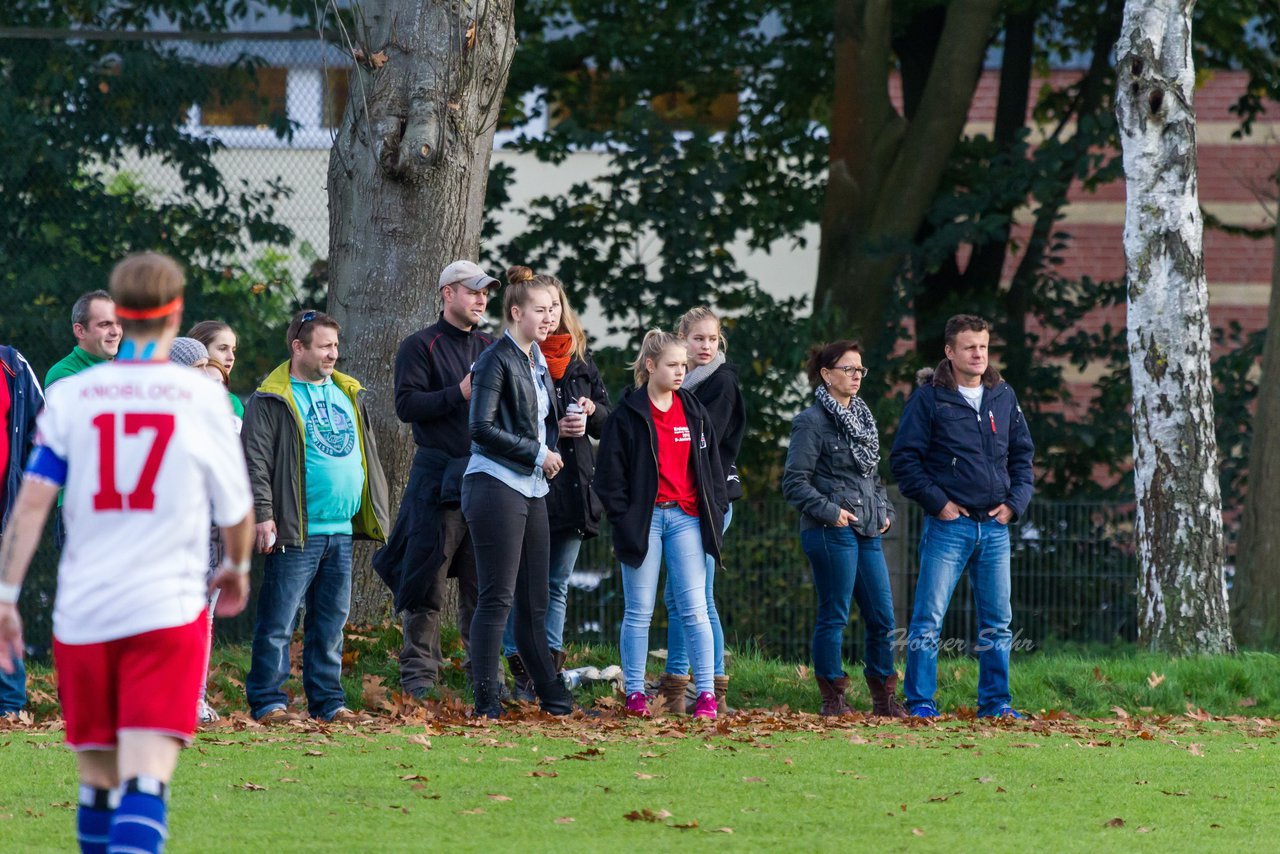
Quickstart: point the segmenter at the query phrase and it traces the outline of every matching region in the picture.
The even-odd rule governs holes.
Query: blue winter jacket
[[[0,374],[7,385],[10,398],[10,405],[7,434],[4,439],[9,442],[9,469],[4,473],[5,485],[2,513],[2,521],[6,524],[20,488],[25,465],[34,440],[36,417],[44,403],[44,396],[33,372],[24,357],[13,347],[0,345]]]
[[[977,413],[956,388],[949,362],[945,361],[934,372],[921,372],[920,385],[907,402],[891,451],[891,470],[903,494],[923,507],[928,514],[937,516],[949,499],[978,518],[985,518],[988,511],[1003,503],[1013,509],[1016,519],[1024,515],[1032,497],[1034,446],[1013,389],[991,368],[983,378],[983,396]]]

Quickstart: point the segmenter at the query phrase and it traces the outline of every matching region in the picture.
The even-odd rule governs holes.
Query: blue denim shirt
[[[497,479],[526,498],[539,498],[547,495],[549,487],[542,465],[547,455],[545,419],[550,410],[550,378],[546,361],[536,342],[531,345],[533,364],[531,370],[532,378],[537,397],[538,415],[537,420],[538,440],[542,448],[537,457],[533,474],[521,475],[509,468],[478,453],[472,454],[465,474],[484,473]],[[508,329],[504,334],[515,343]]]

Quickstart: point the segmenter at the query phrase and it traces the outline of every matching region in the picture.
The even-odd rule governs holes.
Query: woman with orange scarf
[[[526,267],[514,267],[509,274],[516,281],[537,279],[546,282],[553,290],[552,316],[555,330],[539,345],[553,380],[558,411],[566,413],[559,422],[560,437],[557,449],[564,460],[564,471],[548,483],[550,490],[546,498],[551,537],[551,552],[546,632],[549,646],[558,671],[562,670],[566,655],[563,650],[563,630],[566,613],[568,583],[583,541],[597,535],[603,508],[590,487],[596,461],[590,437],[598,438],[611,410],[609,397],[587,347],[586,335],[577,316],[568,301],[563,284],[553,276],[536,276]],[[503,640],[504,652],[516,684],[515,698],[532,702],[536,696],[516,650],[512,612]]]

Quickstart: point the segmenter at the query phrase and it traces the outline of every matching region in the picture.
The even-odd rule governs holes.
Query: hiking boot
[[[682,676],[663,672],[661,676],[658,687],[658,696],[663,698],[665,711],[669,714],[686,714],[685,693],[691,678],[687,675]]]
[[[908,710],[908,716],[912,718],[925,719],[931,719],[940,717],[939,711],[933,701],[920,701],[909,705]]]
[[[537,697],[534,685],[524,666],[520,657],[518,653],[505,657],[513,677],[514,687],[513,695],[515,700],[523,702],[536,702]]]
[[[304,716],[299,713],[290,711],[286,708],[278,707],[265,712],[255,720],[265,726],[273,726],[286,725],[290,723],[303,720]]]
[[[829,679],[819,676],[814,676],[818,685],[822,700],[819,712],[820,716],[833,717],[853,715],[854,711],[847,701],[845,693],[849,680],[847,674],[843,674],[835,679]]]
[[[326,721],[331,724],[348,725],[356,726],[361,725],[368,725],[373,723],[373,717],[363,712],[356,712],[344,706],[336,710]]]
[[[705,691],[699,694],[697,700],[693,716],[697,718],[708,720],[715,720],[717,717],[717,702],[715,692]]]
[[[1025,717],[1010,705],[1003,705],[997,709],[994,713],[988,714],[981,714],[977,717],[986,718],[993,718],[1022,720]]]
[[[570,714],[576,709],[572,693],[557,675],[546,683],[537,686],[536,693],[542,710],[548,714],[561,716]]]
[[[872,701],[872,714],[884,717],[902,718],[907,717],[907,711],[898,698],[896,690],[898,680],[897,673],[883,677],[864,675]]]
[[[626,710],[628,714],[641,717],[648,718],[652,716],[648,706],[648,700],[643,691],[637,691],[628,695],[626,699]]]
[[[727,703],[727,690],[730,679],[726,676],[714,676],[714,690],[717,701],[717,712],[719,716],[727,716],[735,713],[735,710],[729,707]]]

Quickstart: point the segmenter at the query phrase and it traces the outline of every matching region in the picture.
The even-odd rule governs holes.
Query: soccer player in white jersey
[[[251,494],[241,447],[231,425],[229,404],[223,388],[198,373],[167,361],[169,346],[180,329],[184,280],[180,266],[165,255],[146,253],[124,258],[111,273],[110,288],[126,336],[117,360],[96,366],[58,383],[37,423],[36,446],[0,549],[0,668],[10,670],[22,651],[21,624],[16,607],[19,590],[59,487],[65,486],[64,511],[68,533],[59,566],[54,615],[54,653],[68,745],[77,752],[80,789],[77,831],[81,852],[161,851],[167,836],[166,805],[169,784],[181,747],[191,741],[196,725],[196,697],[205,672],[209,626],[204,613],[210,589],[220,593],[215,613],[228,617],[242,610],[248,597],[248,565],[254,530]],[[205,583],[211,519],[222,528],[227,558],[210,583]]]

